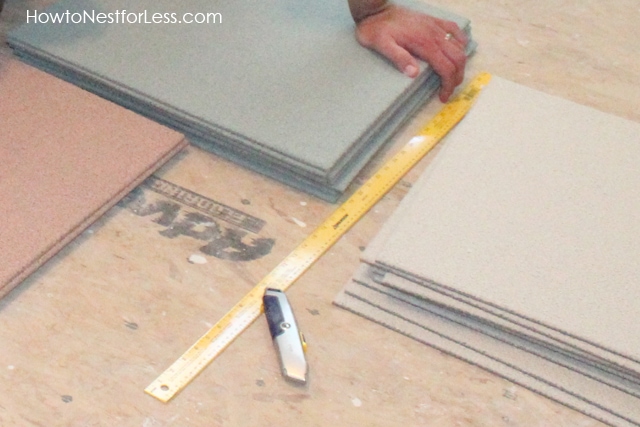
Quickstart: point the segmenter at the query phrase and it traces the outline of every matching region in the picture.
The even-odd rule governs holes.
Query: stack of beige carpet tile
[[[613,426],[640,425],[640,125],[493,76],[467,117],[443,140],[441,150],[364,253],[357,272],[336,299],[336,304],[470,363],[479,366]]]

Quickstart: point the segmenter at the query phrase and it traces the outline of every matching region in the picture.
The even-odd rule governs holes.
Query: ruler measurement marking
[[[388,161],[367,181],[250,291],[215,325],[145,389],[145,392],[166,403],[187,385],[246,329],[263,313],[262,296],[266,288],[270,287],[285,291],[303,274],[371,208],[461,120],[471,107],[481,90],[490,80],[490,74],[482,73],[472,80],[463,91],[450,102],[395,155]]]

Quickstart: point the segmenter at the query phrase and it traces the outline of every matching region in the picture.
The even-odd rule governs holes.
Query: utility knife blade
[[[308,366],[305,356],[306,344],[303,336],[300,332],[292,310],[287,298],[284,292],[276,289],[267,288],[263,297],[264,310],[273,341],[279,355],[282,373],[284,377],[295,382],[304,384],[307,382]]]

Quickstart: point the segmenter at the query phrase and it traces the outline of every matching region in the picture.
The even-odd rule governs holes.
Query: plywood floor
[[[310,383],[307,388],[295,388],[282,380],[264,319],[257,322],[182,393],[166,405],[145,394],[143,389],[216,321],[332,211],[334,207],[190,147],[46,265],[0,302],[0,426],[265,426],[280,425],[319,426],[599,426],[597,422],[488,373],[407,339],[330,304],[357,266],[359,254],[405,194],[429,159],[416,168],[288,292],[309,345]],[[479,50],[468,68],[468,76],[484,71],[640,122],[640,50],[633,35],[640,23],[640,12],[636,1],[538,1],[499,0],[480,2],[436,0],[432,2],[471,18]],[[46,0],[8,0],[0,17],[0,35],[26,19],[26,12],[51,3]],[[378,165],[441,106],[434,99],[398,138],[395,147],[375,159]],[[205,256],[207,264],[190,264],[187,259],[193,254]],[[375,164],[362,174],[363,179],[375,168]],[[0,54],[11,54],[3,44]]]

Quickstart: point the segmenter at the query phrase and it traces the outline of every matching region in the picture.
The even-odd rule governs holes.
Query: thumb
[[[416,77],[419,73],[419,66],[418,62],[411,53],[401,46],[391,37],[386,37],[375,40],[375,42],[370,44],[370,47],[388,59],[404,74],[412,78]]]
[[[399,70],[409,77],[413,78],[418,76],[419,72],[419,66],[417,60],[405,49],[393,41],[380,48],[381,52],[384,56],[388,57]],[[383,48],[385,52],[382,52]]]

